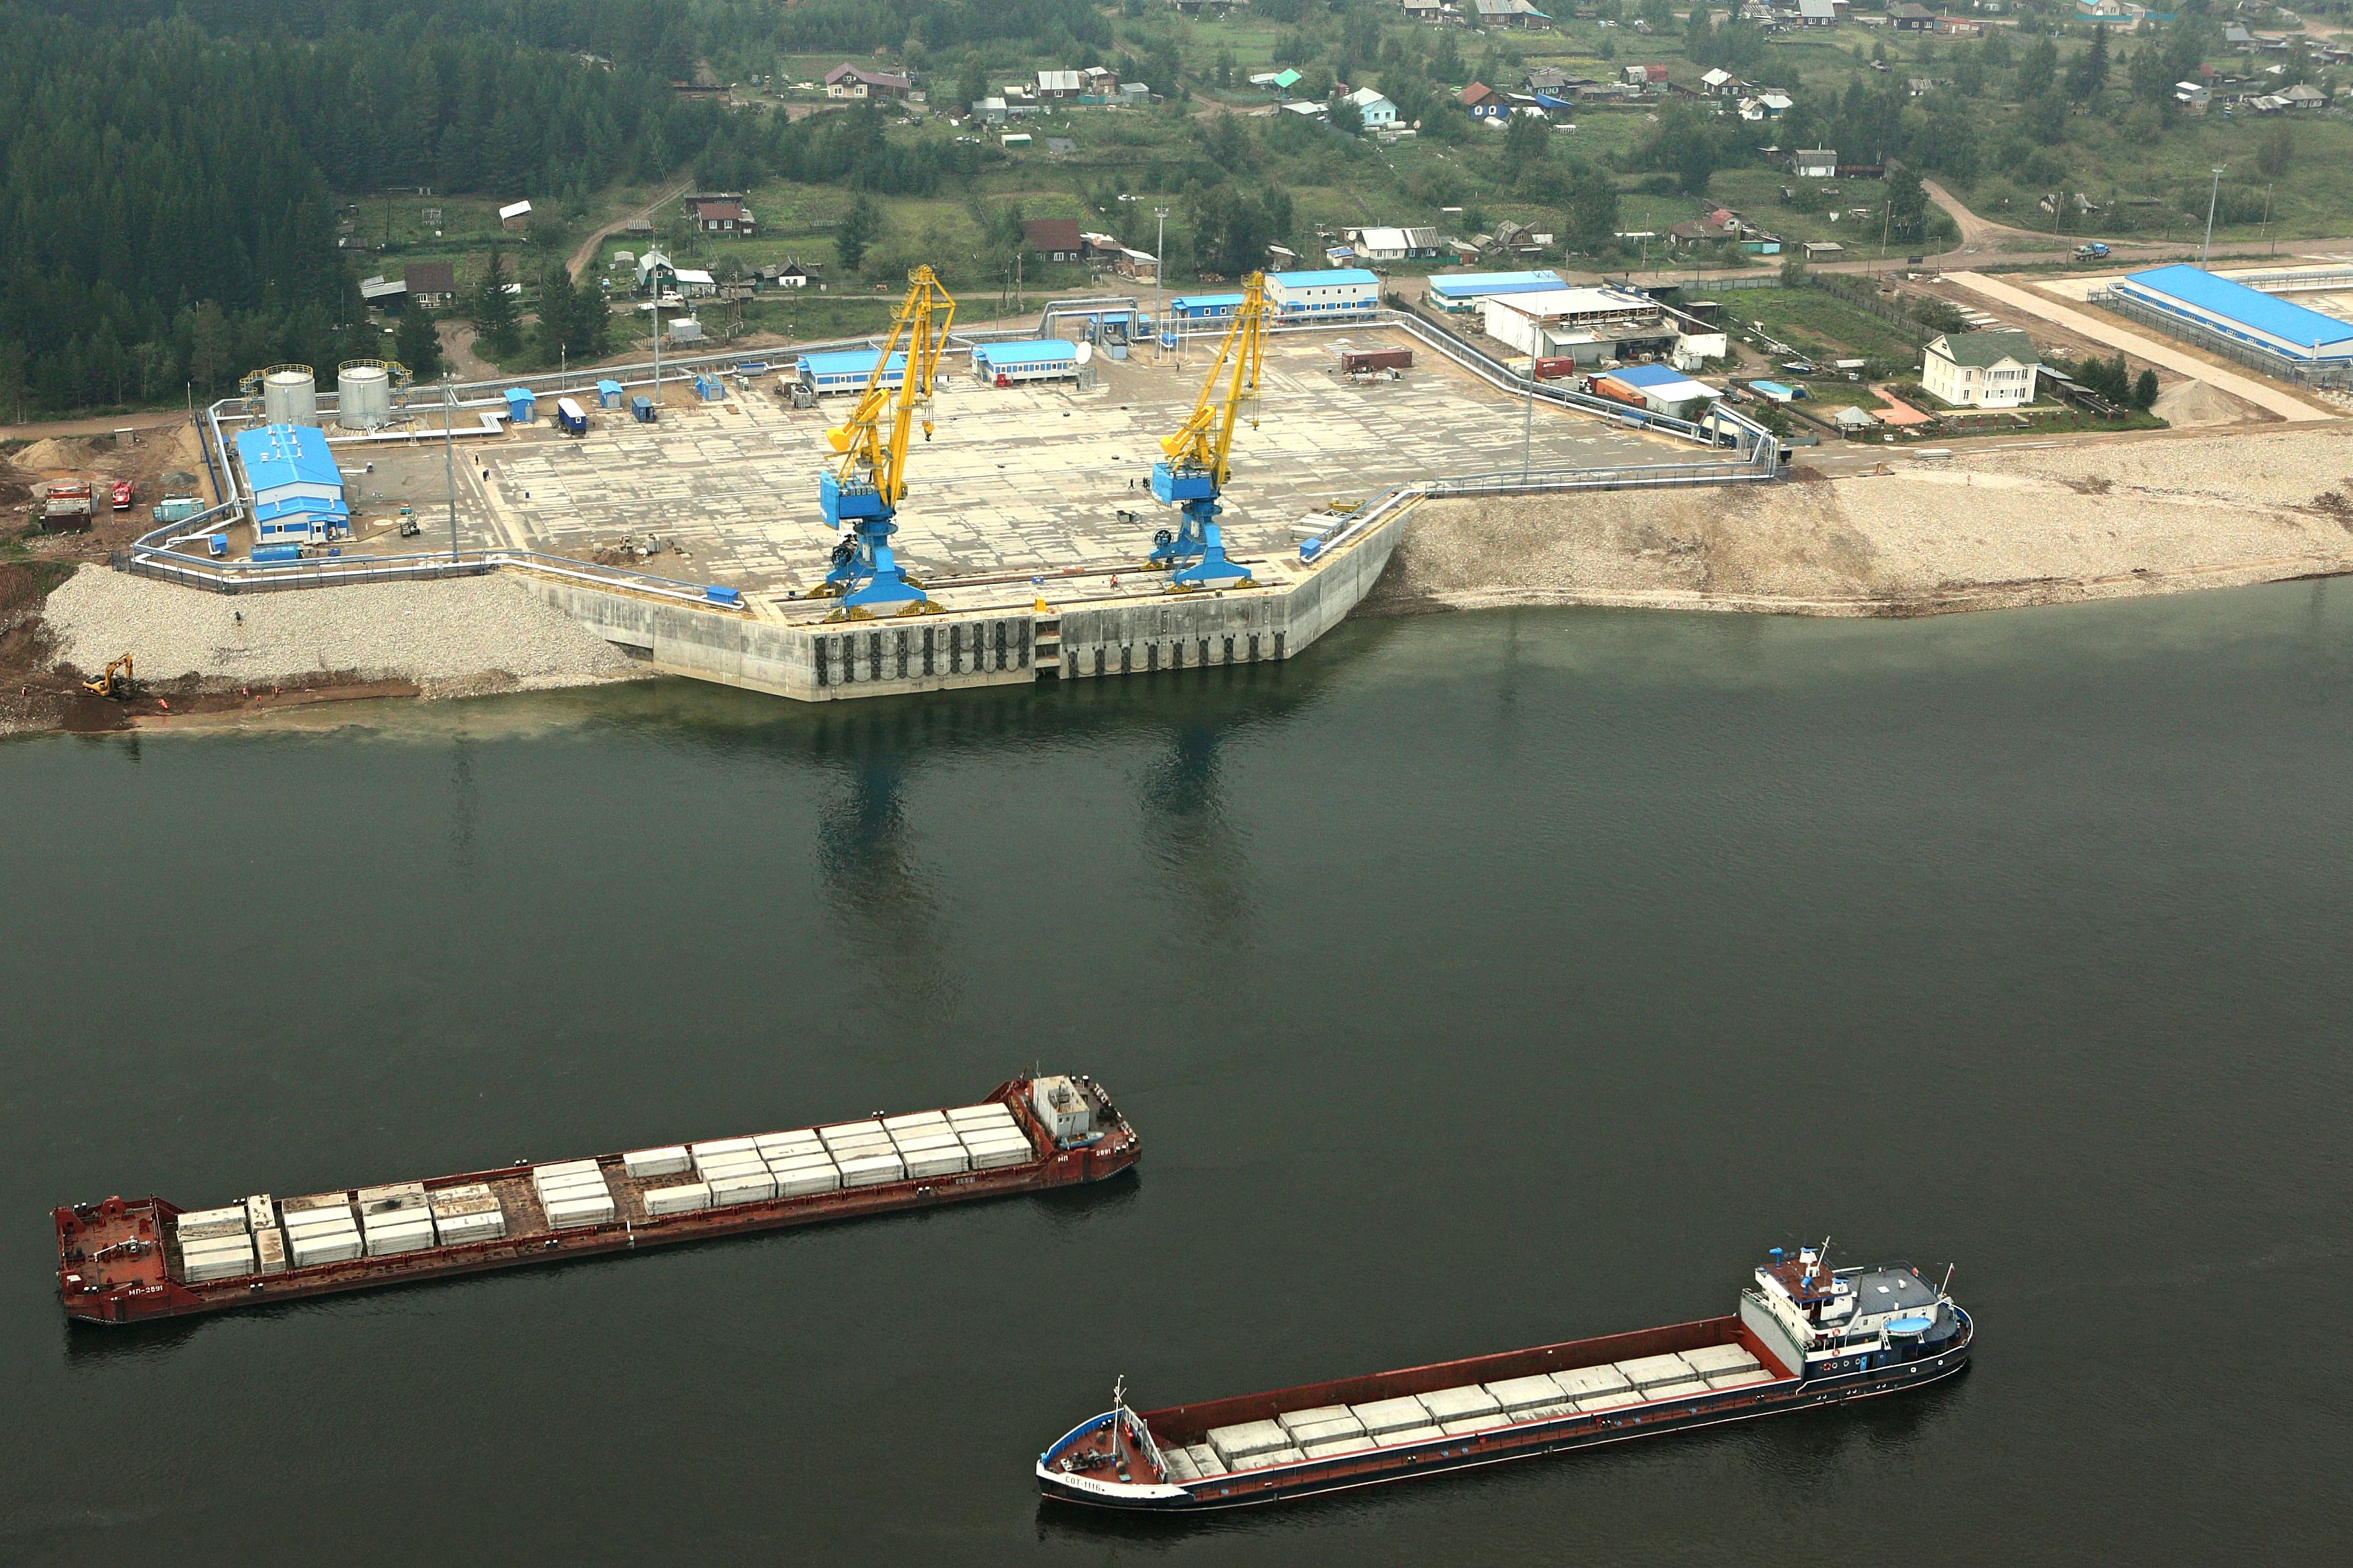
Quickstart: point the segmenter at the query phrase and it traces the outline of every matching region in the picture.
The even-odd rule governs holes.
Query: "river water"
[[[16,1563],[1114,1563],[1775,1562],[1820,1553],[1942,1563],[2326,1561],[2353,1531],[2348,1296],[2353,586],[2290,586],[1905,624],[1535,611],[1354,624],[1293,664],[814,710],[687,684],[336,713],[312,730],[26,741],[0,747],[0,1559]],[[1103,1078],[1146,1142],[1140,1173],[1109,1187],[132,1331],[68,1331],[55,1306],[47,1207],[121,1191],[204,1205],[969,1100],[1033,1063]],[[1168,1528],[1039,1511],[1031,1458],[1126,1378],[1141,1407],[1725,1312],[1765,1246],[1829,1235],[1834,1260],[1948,1264],[1980,1331],[1969,1376],[1905,1399]]]

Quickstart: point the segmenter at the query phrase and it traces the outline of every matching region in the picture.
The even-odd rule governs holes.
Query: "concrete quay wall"
[[[739,612],[668,602],[553,577],[523,574],[539,596],[613,643],[645,654],[659,671],[807,701],[837,700],[1033,681],[1047,674],[1076,679],[1293,658],[1347,615],[1385,568],[1409,508],[1404,506],[1327,553],[1297,582],[1267,587],[1082,603],[1064,608],[974,611],[890,619],[789,626]]]

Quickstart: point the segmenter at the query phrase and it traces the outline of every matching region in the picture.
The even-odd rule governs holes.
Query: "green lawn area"
[[[1915,344],[1883,322],[1820,289],[1772,287],[1724,291],[1720,297],[1728,327],[1736,330],[1761,321],[1766,331],[1810,356],[1838,358],[1863,357],[1893,365],[1917,366],[1920,353]]]

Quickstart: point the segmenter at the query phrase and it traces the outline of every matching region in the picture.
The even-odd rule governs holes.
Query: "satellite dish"
[[[1082,341],[1075,345],[1075,361],[1080,365],[1084,365],[1090,363],[1093,351],[1092,342]]]

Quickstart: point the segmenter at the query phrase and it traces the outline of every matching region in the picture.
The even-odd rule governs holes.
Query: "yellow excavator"
[[[132,655],[127,652],[108,664],[100,675],[82,681],[83,688],[91,693],[116,700],[127,700],[135,695],[136,687]]]
[[[1161,443],[1167,460],[1154,464],[1150,489],[1155,500],[1179,509],[1179,527],[1156,531],[1149,565],[1169,570],[1172,590],[1249,584],[1251,572],[1227,558],[1217,517],[1220,491],[1229,477],[1231,444],[1241,408],[1257,396],[1268,327],[1264,274],[1253,272],[1243,280],[1243,294],[1187,422]]]
[[[854,409],[843,424],[827,430],[828,444],[843,458],[838,471],[820,475],[821,513],[839,532],[828,576],[811,596],[839,596],[845,617],[921,613],[931,606],[921,585],[906,577],[890,544],[896,504],[905,494],[905,466],[912,428],[919,417],[926,441],[934,431],[928,414],[939,353],[952,323],[955,305],[927,265],[910,272],[910,287]],[[895,359],[899,380],[895,388],[890,383]]]

